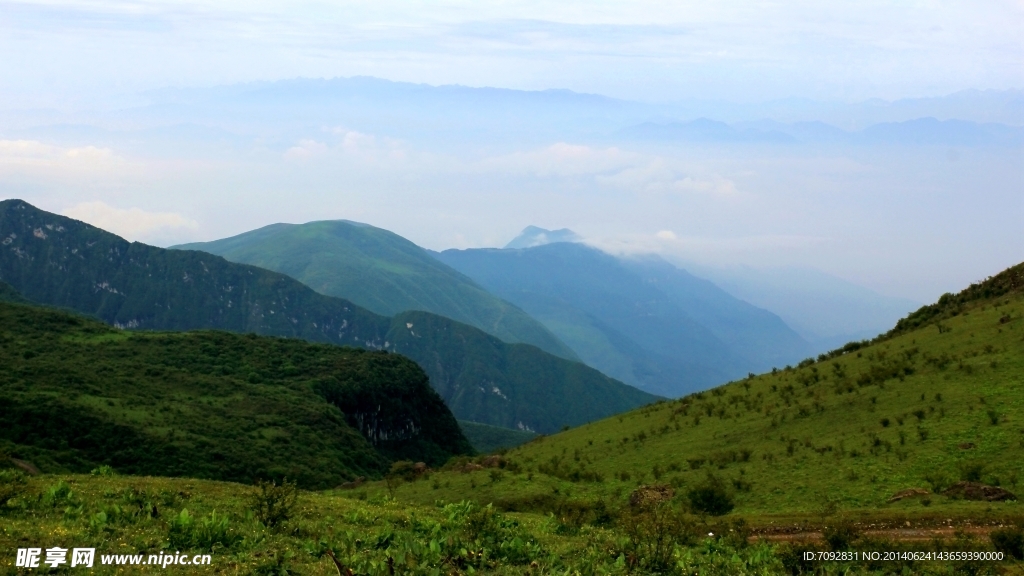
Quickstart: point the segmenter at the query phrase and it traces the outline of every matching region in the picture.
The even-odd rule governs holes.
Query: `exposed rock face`
[[[960,481],[956,483],[942,493],[950,498],[957,498],[966,500],[987,501],[998,501],[1017,500],[1017,497],[1012,493],[1000,487],[990,486],[975,482]]]

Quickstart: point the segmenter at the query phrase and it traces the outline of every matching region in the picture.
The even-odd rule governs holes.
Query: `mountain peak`
[[[548,230],[531,225],[524,228],[520,235],[515,238],[504,247],[506,249],[514,249],[529,248],[552,243],[563,242],[573,243],[582,241],[584,239],[574,232],[566,228],[555,230]]]

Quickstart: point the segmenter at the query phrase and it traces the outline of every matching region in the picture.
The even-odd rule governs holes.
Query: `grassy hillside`
[[[575,354],[542,325],[517,307],[494,296],[465,276],[432,257],[422,248],[391,232],[368,225],[345,221],[320,221],[300,225],[276,224],[221,240],[172,247],[184,250],[200,250],[221,256],[230,261],[254,265],[291,276],[322,294],[347,299],[378,314],[390,316],[409,310],[427,311],[474,326],[507,342],[531,344],[563,358],[576,359]]]
[[[712,386],[749,373],[798,360],[810,353],[810,347],[775,315],[740,301],[706,281],[700,280],[656,257],[644,259],[620,259],[582,244],[562,242],[515,250],[504,249],[449,250],[436,254],[437,258],[470,277],[494,293],[522,307],[568,344],[585,362],[599,370],[652,393],[673,397]]]
[[[597,419],[650,402],[655,398],[580,364],[553,356],[531,345],[505,343],[476,328],[426,312],[407,312],[392,318],[382,317],[342,299],[321,295],[288,276],[197,251],[167,250],[128,241],[87,224],[39,210],[19,200],[0,201],[0,278],[33,302],[73,309],[126,329],[159,330],[215,329],[286,337],[402,353],[419,364],[458,418],[501,426],[522,425],[543,433]],[[572,374],[571,386],[564,383],[566,374]]]
[[[93,320],[62,312],[17,304],[0,303],[0,449],[9,455],[32,462],[44,471],[87,471],[104,464],[126,473],[239,480],[288,476],[306,486],[329,487],[358,476],[379,476],[394,459],[425,460],[436,464],[471,450],[456,422],[417,365],[399,355],[275,338],[217,332],[145,333],[120,331]]]
[[[1024,291],[1020,280],[1024,265],[1019,265],[984,283],[915,313],[892,333],[801,365],[739,381],[674,401],[664,402],[532,442],[507,454],[522,470],[507,483],[485,483],[468,475],[453,475],[449,489],[453,494],[468,490],[479,500],[495,502],[541,498],[555,489],[619,501],[639,484],[668,483],[683,492],[710,482],[724,487],[735,504],[734,514],[762,517],[781,515],[814,516],[828,509],[920,515],[1007,513],[1024,513],[1017,503],[964,502],[939,494],[959,480],[975,481],[1017,492],[1024,491]],[[447,495],[422,485],[409,488],[408,497],[420,501]],[[916,487],[930,495],[887,504],[895,493]]]

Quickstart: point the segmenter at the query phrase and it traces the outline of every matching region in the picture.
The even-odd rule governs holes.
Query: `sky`
[[[951,1],[767,1],[727,0],[718,2],[614,1],[413,1],[285,2],[224,0],[212,1],[75,1],[12,2],[0,1],[0,51],[7,56],[0,61],[0,105],[17,107],[97,105],[157,87],[209,85],[299,77],[373,76],[403,81],[528,89],[564,88],[628,99],[661,101],[687,98],[758,100],[792,97],[845,100],[934,96],[968,88],[991,89],[1020,88],[1024,56],[1024,4],[1021,0]]]
[[[1024,90],[1024,1],[784,2],[532,2],[239,2],[0,2],[0,153],[0,199],[16,197],[139,240],[161,245],[218,238],[279,221],[343,218],[385,227],[431,249],[501,246],[526,226],[569,227],[610,251],[660,253],[678,261],[727,266],[801,266],[820,269],[889,295],[925,302],[1024,260],[1024,157],[1019,146],[789,146],[665,145],[628,141],[604,124],[590,135],[579,120],[565,133],[541,130],[544,121],[522,121],[533,137],[513,138],[498,128],[474,131],[451,110],[411,112],[451,130],[441,133],[349,117],[291,121],[285,103],[265,118],[221,118],[201,106],[176,116],[155,105],[152,91],[170,87],[202,89],[257,81],[368,76],[403,82],[526,90],[565,89],[654,105],[694,101],[756,104],[783,99],[840,107],[829,117],[803,118],[839,123],[846,107],[867,101],[946,96],[964,90]],[[692,120],[652,106],[649,120]]]

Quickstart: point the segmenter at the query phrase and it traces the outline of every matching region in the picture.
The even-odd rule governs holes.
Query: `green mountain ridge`
[[[472,450],[453,417],[418,366],[399,355],[286,339],[208,331],[171,333],[122,331],[95,320],[52,309],[0,302],[0,439],[0,452],[40,465],[44,472],[84,472],[105,464],[123,473],[191,477],[248,482],[285,476],[307,487],[331,487],[359,476],[381,476],[396,459],[424,460],[435,465]]]
[[[425,312],[406,312],[391,318],[379,316],[345,300],[321,295],[288,276],[197,251],[167,250],[125,240],[84,223],[36,209],[21,200],[0,201],[0,279],[34,302],[77,310],[115,326],[132,330],[180,330],[213,329],[297,338],[309,341],[387,350],[404,354],[420,365],[457,418],[492,425],[546,432],[594,420],[655,400],[653,396],[609,378],[582,364],[558,358],[527,344],[507,344],[471,326]]]
[[[338,220],[312,222],[304,224],[275,224],[221,240],[172,246],[171,249],[198,250],[224,257],[229,261],[253,265],[288,275],[324,295],[344,298],[377,314],[388,316],[411,310],[419,310],[441,315],[478,328],[507,342],[532,344],[552,354],[577,361],[575,354],[546,328],[517,307],[492,295],[465,276],[430,256],[425,250],[392,232],[364,224]]]

